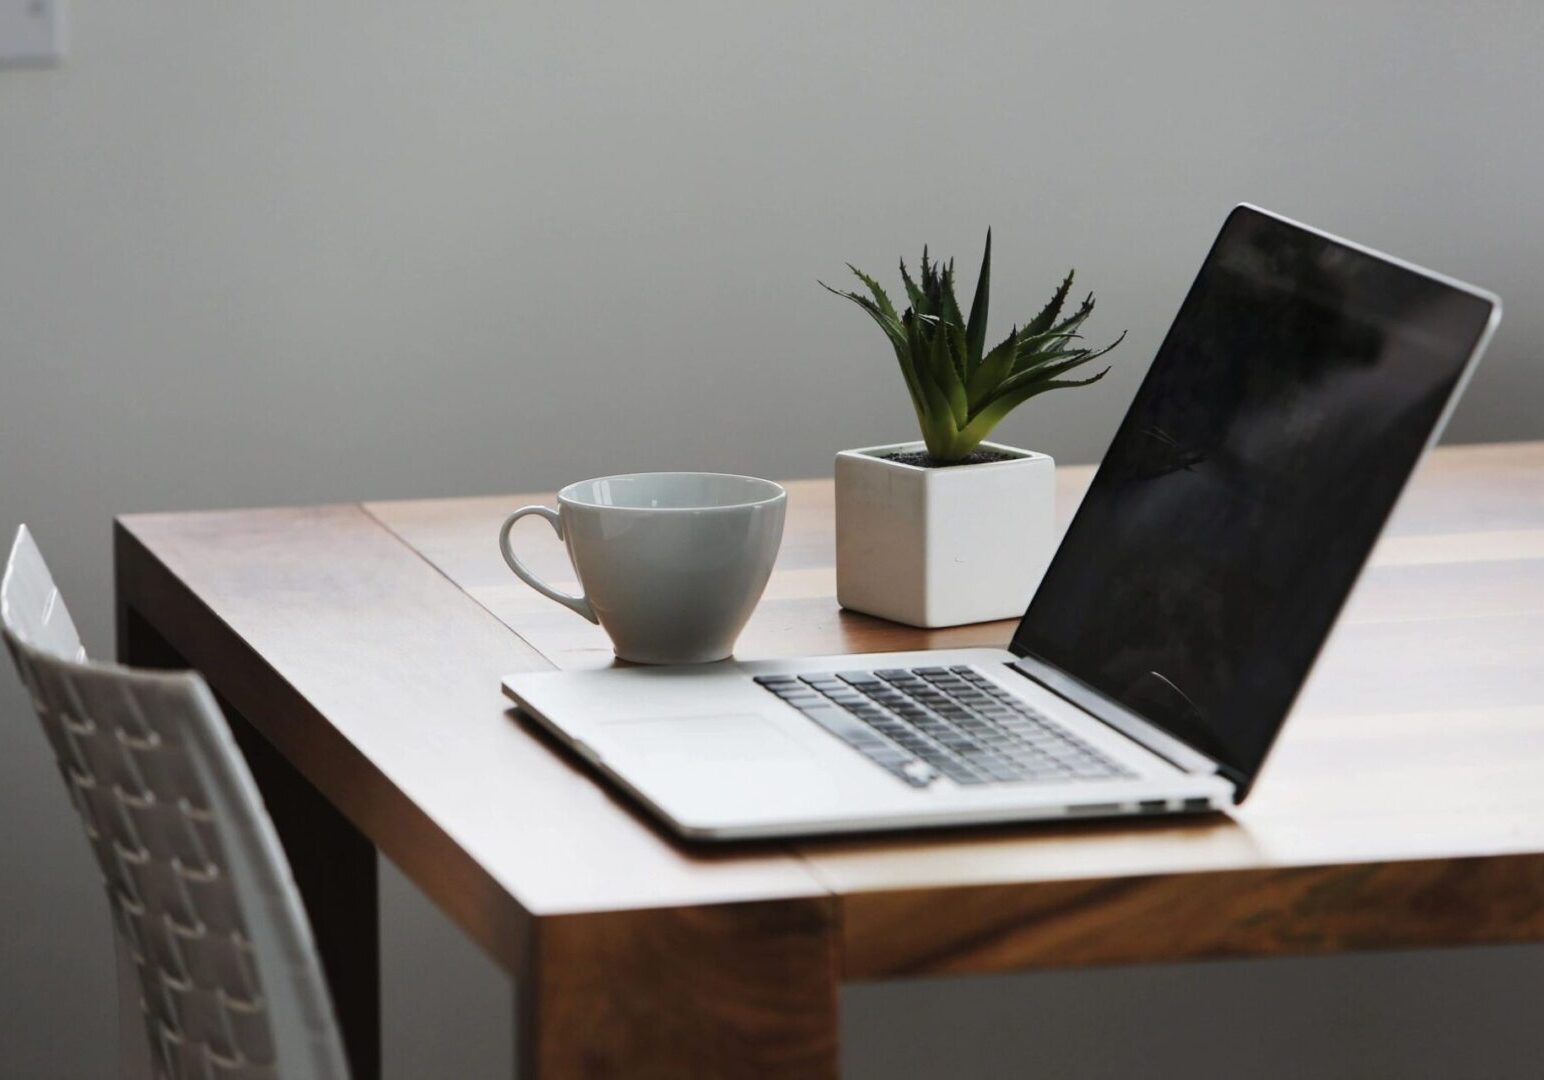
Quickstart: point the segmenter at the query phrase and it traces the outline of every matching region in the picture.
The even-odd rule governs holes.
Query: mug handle
[[[537,514],[547,519],[561,540],[564,535],[562,520],[558,512],[540,504],[520,508],[508,516],[501,527],[499,538],[500,551],[509,567],[520,579],[543,595],[569,608],[592,623],[598,623],[598,619],[585,595],[576,596],[555,590],[534,576],[519,560],[513,552],[510,541],[511,529],[518,519],[528,514]]]

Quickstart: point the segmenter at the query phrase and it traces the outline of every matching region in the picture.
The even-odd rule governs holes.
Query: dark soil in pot
[[[898,463],[925,468],[943,468],[1017,460],[1021,459],[1022,455],[987,449],[977,449],[963,459],[949,462],[939,461],[925,451],[900,451],[875,456]]]

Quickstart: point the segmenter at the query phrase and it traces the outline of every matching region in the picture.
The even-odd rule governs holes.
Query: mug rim
[[[558,504],[588,510],[642,513],[698,513],[739,510],[774,504],[787,499],[786,489],[775,481],[749,475],[706,471],[678,470],[666,470],[605,475],[572,482],[562,487],[556,494]],[[655,477],[704,477],[745,481],[767,486],[773,490],[765,497],[730,503],[696,506],[621,506],[596,503],[575,497],[573,491],[581,486],[615,480],[634,480]]]

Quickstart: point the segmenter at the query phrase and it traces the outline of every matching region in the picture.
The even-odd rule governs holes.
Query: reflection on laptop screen
[[[1037,656],[1247,776],[1257,770],[1415,462],[1484,332],[1494,305],[1485,299],[1241,206],[1230,216],[1160,349],[1014,639],[1015,652]]]

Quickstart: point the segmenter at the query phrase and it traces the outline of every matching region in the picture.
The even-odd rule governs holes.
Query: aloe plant
[[[954,292],[954,263],[931,262],[925,247],[920,264],[920,282],[914,282],[902,258],[899,267],[910,305],[900,314],[876,279],[848,264],[870,295],[836,289],[821,282],[822,287],[861,306],[885,332],[901,368],[930,458],[937,464],[962,463],[1013,409],[1039,393],[1098,382],[1109,369],[1085,378],[1066,378],[1068,373],[1106,354],[1123,340],[1125,334],[1100,349],[1081,348],[1079,329],[1095,309],[1092,292],[1064,319],[1061,314],[1074,281],[1074,272],[1069,272],[1041,312],[989,350],[985,348],[990,286],[991,236],[990,229],[969,317],[963,317]]]

